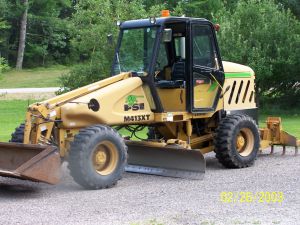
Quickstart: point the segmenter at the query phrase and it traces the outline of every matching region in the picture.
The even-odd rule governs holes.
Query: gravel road
[[[286,156],[281,156],[281,149],[277,147],[274,155],[269,155],[267,151],[259,156],[254,167],[243,169],[224,169],[216,160],[213,154],[206,155],[207,165],[207,171],[204,180],[200,181],[166,178],[146,175],[126,173],[123,178],[114,188],[95,191],[84,190],[72,181],[65,164],[63,166],[63,180],[58,186],[52,186],[5,178],[0,178],[0,224],[100,224],[159,225],[212,224],[269,224],[296,225],[300,223],[300,155],[294,157],[294,148],[288,148]],[[220,192],[237,192],[246,191],[254,193],[278,191],[284,193],[284,199],[282,203],[260,203],[256,201],[249,203],[223,203],[220,199]]]

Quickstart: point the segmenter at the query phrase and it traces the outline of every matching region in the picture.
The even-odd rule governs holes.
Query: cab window
[[[208,26],[198,25],[194,25],[193,30],[193,43],[192,47],[193,49],[193,64],[197,66],[202,66],[212,68],[216,68],[217,66],[217,61],[215,48],[213,40],[214,40],[211,28]]]

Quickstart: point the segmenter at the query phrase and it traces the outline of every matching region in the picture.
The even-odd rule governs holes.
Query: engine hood
[[[224,69],[225,74],[228,73],[250,73],[251,76],[255,75],[254,74],[254,72],[250,67],[243,65],[231,62],[226,61],[222,61]]]

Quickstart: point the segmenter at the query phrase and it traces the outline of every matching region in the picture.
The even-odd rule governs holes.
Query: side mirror
[[[171,42],[172,40],[172,29],[168,28],[164,29],[163,33],[163,37],[162,38],[163,42]]]
[[[107,37],[107,42],[109,45],[113,45],[113,35],[112,34],[108,34]]]

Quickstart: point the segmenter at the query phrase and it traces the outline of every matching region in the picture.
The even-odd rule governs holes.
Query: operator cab
[[[149,102],[154,102],[151,107],[154,112],[175,112],[186,111],[194,113],[205,113],[214,111],[218,101],[224,81],[224,75],[223,68],[215,35],[214,25],[206,19],[199,19],[184,17],[164,17],[156,19],[154,18],[139,20],[135,20],[123,22],[120,26],[120,32],[118,44],[112,69],[113,75],[123,72],[131,72],[142,79],[147,90]]]
[[[165,27],[163,37],[160,43],[158,56],[155,71],[155,81],[156,87],[161,88],[184,88],[186,83],[186,67],[185,60],[186,62],[185,51],[186,24],[183,22],[179,23],[174,23],[166,24]],[[171,37],[168,39],[164,37],[164,36]]]

